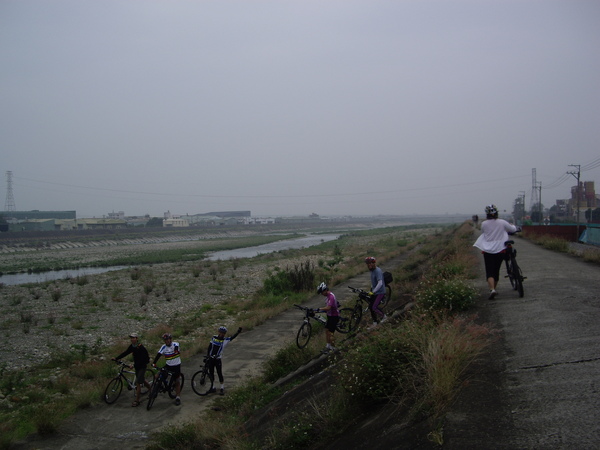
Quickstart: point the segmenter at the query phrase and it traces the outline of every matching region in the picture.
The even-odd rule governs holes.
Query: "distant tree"
[[[593,208],[588,208],[585,212],[585,217],[587,221],[591,223],[595,223],[600,222],[600,208],[592,209]]]
[[[163,225],[163,218],[153,217],[146,223],[146,227],[162,227]]]

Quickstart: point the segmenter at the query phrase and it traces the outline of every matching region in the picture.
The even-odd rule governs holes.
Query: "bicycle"
[[[147,410],[150,410],[159,393],[168,393],[169,397],[173,399],[176,398],[175,381],[172,376],[173,374],[168,370],[167,366],[164,366],[160,369],[148,396]],[[180,385],[180,389],[183,389],[184,381],[184,374],[180,372],[179,377]]]
[[[215,364],[214,363],[209,356],[204,356],[203,364],[200,368],[192,377],[191,381],[191,385],[193,390],[196,394],[201,396],[205,396],[213,391],[214,385],[214,373],[215,372],[211,373],[211,364]]]
[[[296,340],[297,346],[301,349],[305,348],[308,344],[312,335],[312,328],[311,319],[314,319],[324,325],[328,322],[323,317],[315,314],[314,309],[294,304],[295,307],[305,312],[305,316],[296,336]],[[339,310],[340,314],[340,318],[336,327],[336,331],[344,334],[349,332],[350,330],[351,315],[354,309],[350,308],[342,308]]]
[[[361,289],[348,286],[353,292],[358,294],[354,308],[351,308],[352,312],[350,316],[350,321],[348,325],[349,330],[352,331],[356,330],[362,321],[363,313],[369,311],[372,300],[372,296],[368,292]],[[391,287],[386,284],[386,293],[379,305],[379,309],[382,309],[391,302]],[[362,303],[366,303],[366,306]]]
[[[524,295],[524,291],[523,282],[527,277],[524,277],[520,268],[516,260],[517,251],[513,246],[514,242],[513,240],[509,240],[505,242],[506,250],[505,248],[506,255],[505,262],[507,273],[504,278],[509,278],[512,288],[518,292],[521,299]]]
[[[127,368],[131,369],[132,367],[121,361],[118,360],[114,362],[120,366],[117,376],[112,379],[108,384],[104,392],[103,399],[108,404],[114,403],[119,397],[122,391],[124,383],[126,385],[128,390],[133,390],[135,397],[136,381],[136,375],[135,371],[127,370],[125,369]],[[152,385],[154,378],[154,373],[151,369],[147,369],[145,373],[145,381]],[[146,394],[148,390],[142,385],[141,390],[141,394]]]

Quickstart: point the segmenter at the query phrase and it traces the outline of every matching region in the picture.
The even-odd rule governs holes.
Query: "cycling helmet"
[[[323,282],[318,286],[317,292],[320,294],[325,291],[328,290],[328,286]]]
[[[376,259],[373,257],[368,257],[365,259],[365,263],[368,264],[372,263],[376,263]]]
[[[165,333],[162,335],[162,339],[164,340],[168,339],[172,339],[172,335],[169,333]]]
[[[228,330],[227,329],[225,326],[221,326],[218,328],[218,332],[221,333],[225,333],[223,334],[227,333]]]
[[[485,213],[488,215],[494,215],[498,213],[498,208],[494,205],[492,204],[485,207]]]

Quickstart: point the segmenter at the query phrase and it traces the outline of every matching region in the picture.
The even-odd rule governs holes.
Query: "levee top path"
[[[149,436],[152,432],[179,425],[196,419],[212,402],[212,396],[202,397],[195,395],[190,386],[191,377],[198,369],[202,361],[203,353],[189,358],[182,358],[182,371],[185,377],[185,382],[181,394],[182,405],[178,406],[165,394],[160,394],[150,411],[146,410],[146,396],[142,396],[142,404],[138,407],[130,407],[133,397],[131,391],[124,390],[119,399],[112,405],[100,404],[78,412],[61,425],[56,435],[43,438],[34,436],[14,447],[20,449],[111,450],[115,448],[142,449],[147,445]],[[303,318],[303,313],[293,307],[249,331],[243,331],[225,350],[223,360],[223,371],[226,389],[238,384],[248,377],[259,374],[262,364],[279,349],[295,339]],[[365,272],[331,289],[342,304],[349,304],[353,297],[348,285],[368,290],[370,286],[370,276],[367,269]],[[404,255],[381,265],[382,269],[393,271],[406,256]],[[324,305],[324,297],[315,295],[304,305],[315,308]],[[153,358],[155,349],[146,343]],[[218,378],[214,384],[219,389]],[[235,332],[235,325],[230,327]]]
[[[517,260],[527,278],[524,283],[525,297],[520,299],[502,272],[498,288],[499,295],[492,301],[487,300],[487,287],[482,263],[481,278],[482,299],[478,305],[478,312],[483,318],[501,331],[501,338],[478,365],[477,372],[466,389],[462,391],[444,427],[444,449],[600,449],[600,267],[568,255],[549,251],[526,240],[516,238]]]

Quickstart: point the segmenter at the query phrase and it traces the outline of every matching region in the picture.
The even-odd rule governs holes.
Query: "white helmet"
[[[328,288],[328,287],[323,281],[318,287],[317,291],[319,294],[329,289]]]
[[[491,204],[485,207],[485,213],[488,215],[494,215],[498,213],[498,208],[493,204]]]

